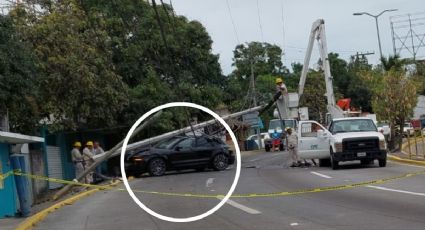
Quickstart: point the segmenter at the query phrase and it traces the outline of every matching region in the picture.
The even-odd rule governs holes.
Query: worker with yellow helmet
[[[84,168],[86,169],[91,166],[94,162],[93,155],[94,157],[93,150],[93,142],[91,141],[87,141],[86,146],[83,150]],[[90,172],[86,177],[86,183],[92,183],[93,181],[93,172]]]
[[[73,162],[75,170],[76,177],[81,174],[84,170],[84,164],[83,166],[84,160],[80,150],[82,146],[81,143],[82,142],[77,141],[73,143],[73,148],[71,151],[72,162]]]
[[[278,77],[280,78],[276,78],[276,93],[281,92],[282,92],[282,95],[287,93],[288,92],[287,89],[286,85],[283,82],[282,78]]]

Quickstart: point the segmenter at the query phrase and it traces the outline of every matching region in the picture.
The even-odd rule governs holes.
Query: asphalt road
[[[202,220],[189,223],[172,223],[160,220],[148,214],[137,206],[126,191],[107,191],[99,192],[61,209],[51,214],[34,229],[154,229],[275,229],[348,229],[352,230],[365,229],[416,229],[421,230],[425,229],[425,175],[422,174],[391,181],[385,183],[342,190],[321,192],[284,196],[233,198],[214,214]],[[242,170],[239,182],[235,194],[269,193],[343,185],[399,176],[408,173],[424,171],[425,168],[389,162],[386,168],[380,168],[376,165],[362,166],[356,162],[347,162],[339,170],[333,171],[329,168],[312,167],[304,168],[289,168],[289,155],[285,152],[278,153],[261,153],[243,157]],[[222,194],[228,191],[236,170],[232,168],[222,172],[207,171],[203,172],[179,172],[160,177],[149,177],[137,179],[130,182],[133,189],[163,192],[201,194]],[[201,214],[216,205],[220,200],[213,198],[179,197],[136,193],[137,197],[145,204],[156,212],[174,217],[187,217]]]

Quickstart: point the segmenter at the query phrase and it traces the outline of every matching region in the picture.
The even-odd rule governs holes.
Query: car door
[[[196,154],[192,157],[194,157],[194,163],[199,164],[205,164],[209,163],[215,147],[212,142],[212,140],[210,140],[204,137],[196,138],[194,142],[194,147],[193,149]]]
[[[298,138],[298,153],[300,158],[307,159],[322,159],[329,158],[330,145],[329,144],[330,132],[327,130],[320,124],[314,121],[302,121],[299,125],[297,134]]]
[[[193,146],[194,142],[194,138],[186,138],[184,139],[183,139],[175,145],[173,147],[172,152],[169,156],[169,160],[173,167],[179,168],[180,167],[184,167],[189,165],[193,162],[194,154]]]

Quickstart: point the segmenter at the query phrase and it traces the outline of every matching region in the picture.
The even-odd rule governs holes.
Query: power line
[[[230,4],[229,5],[229,0],[226,0],[227,6],[229,13],[230,17],[233,27],[233,28],[237,42],[238,42],[239,45],[240,43],[240,42],[236,27],[231,11]]]
[[[287,60],[286,59],[286,46],[285,41],[286,43],[285,36],[285,28],[284,11],[284,0],[282,0],[281,3],[281,11],[282,27],[282,51],[283,51],[282,53],[284,57],[285,62],[285,64]]]
[[[257,5],[257,10],[259,25],[261,36],[263,43],[264,41],[264,37],[262,25],[261,20],[260,11],[259,4],[259,0],[256,1]]]

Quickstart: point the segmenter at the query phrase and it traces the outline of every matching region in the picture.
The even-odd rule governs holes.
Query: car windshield
[[[332,133],[353,132],[362,132],[373,131],[377,131],[377,129],[373,121],[368,119],[354,119],[352,120],[346,120],[334,121],[332,125],[331,131]]]
[[[164,149],[168,149],[172,148],[175,144],[181,140],[181,137],[174,137],[169,139],[168,139],[164,141],[157,143],[159,144],[154,145],[155,148]]]
[[[282,130],[282,124],[281,120],[274,120],[270,121],[269,129],[273,129],[277,128],[279,131],[279,129]],[[289,127],[293,128],[295,127],[295,123],[294,120],[284,120],[284,123],[285,127]]]

